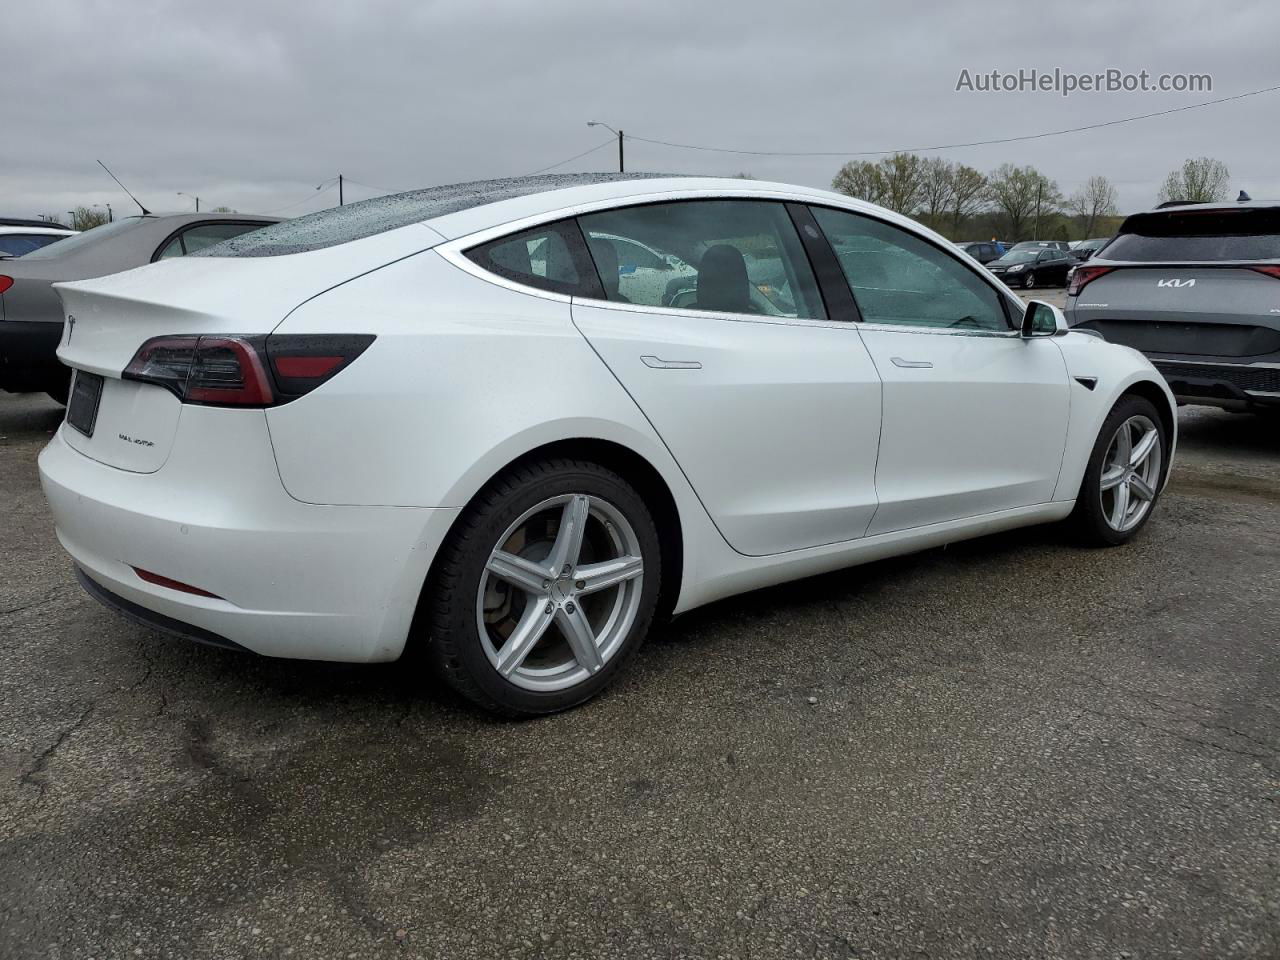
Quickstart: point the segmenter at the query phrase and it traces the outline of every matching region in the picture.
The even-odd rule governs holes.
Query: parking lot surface
[[[1148,529],[1126,549],[1082,551],[1048,527],[974,541],[743,596],[691,614],[659,630],[612,693],[572,713],[521,724],[486,719],[403,665],[357,667],[267,660],[190,645],[134,626],[83,595],[56,541],[36,476],[36,457],[62,413],[44,398],[0,396],[0,956],[7,958],[164,957],[1277,957],[1280,945],[1280,420],[1185,410],[1176,475]]]

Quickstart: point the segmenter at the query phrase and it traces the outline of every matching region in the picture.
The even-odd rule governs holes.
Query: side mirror
[[[1021,337],[1026,338],[1053,336],[1068,332],[1069,328],[1064,315],[1060,309],[1043,301],[1032,300],[1027,305],[1021,324]]]

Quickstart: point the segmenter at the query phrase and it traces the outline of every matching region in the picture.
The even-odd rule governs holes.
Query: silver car
[[[1249,201],[1226,204],[1188,204],[1132,215],[1124,221],[1117,236],[1096,256],[1074,268],[1068,286],[1066,313],[1069,325],[1099,331],[1107,340],[1140,349],[1165,377],[1179,401],[1238,410],[1280,407],[1280,202]]]
[[[62,334],[64,318],[60,299],[51,286],[54,282],[88,279],[108,275],[170,257],[184,255],[278,221],[280,218],[235,214],[185,214],[156,216],[149,214],[124,218],[62,240],[18,258],[0,261],[0,389],[12,392],[45,392],[65,403],[70,373],[56,358],[55,352]]]

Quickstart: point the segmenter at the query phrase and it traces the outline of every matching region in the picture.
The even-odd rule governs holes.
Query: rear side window
[[[1106,259],[1143,262],[1186,261],[1273,260],[1280,258],[1280,209],[1214,209],[1142,214],[1131,217],[1122,226],[1120,234],[1105,248]]]
[[[851,287],[864,321],[897,325],[1004,331],[1010,329],[998,293],[960,260],[907,231],[864,216],[826,208],[813,208],[813,214],[828,238]],[[1035,261],[1039,251],[1026,251],[1025,259]]]
[[[684,309],[812,319],[826,318],[820,293],[800,240],[784,204],[765,201],[731,200],[691,200],[623,208],[584,215],[579,220],[608,301]]]
[[[514,282],[559,294],[600,297],[599,284],[584,250],[581,236],[574,221],[560,221],[492,241],[466,251],[465,255],[483,269]]]

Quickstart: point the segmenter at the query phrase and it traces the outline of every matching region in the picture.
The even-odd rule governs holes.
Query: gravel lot
[[[48,400],[0,395],[0,957],[206,957],[1275,957],[1280,955],[1280,421],[1187,410],[1175,480],[1147,532],[1127,549],[1084,552],[1045,528],[976,541],[757,593],[693,613],[658,633],[614,692],[574,713],[518,725],[487,720],[401,667],[348,667],[257,659],[176,642],[131,625],[82,595],[56,542],[36,477],[35,457],[62,415]]]

